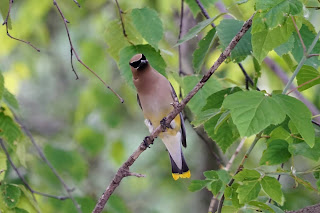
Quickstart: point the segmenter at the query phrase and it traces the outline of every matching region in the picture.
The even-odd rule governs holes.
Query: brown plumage
[[[172,104],[176,95],[173,88],[170,83],[166,78],[151,67],[146,57],[142,54],[136,54],[131,59],[129,64],[133,75],[133,82],[137,90],[137,99],[146,120],[145,122],[148,127],[150,132],[155,128],[160,125],[160,121],[170,113],[173,109]],[[186,147],[186,137],[184,124],[181,113],[171,122],[170,127],[165,132],[158,134],[166,146],[170,156],[172,167],[173,179],[190,177],[190,172],[182,154],[181,143]]]

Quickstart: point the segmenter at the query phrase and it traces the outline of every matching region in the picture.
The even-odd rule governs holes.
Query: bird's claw
[[[168,125],[166,124],[166,120],[167,120],[165,116],[160,122],[160,124],[164,129],[168,128],[172,128],[170,124]]]
[[[150,148],[150,145],[153,144],[153,140],[152,142],[150,136],[146,136],[143,141],[145,147]]]

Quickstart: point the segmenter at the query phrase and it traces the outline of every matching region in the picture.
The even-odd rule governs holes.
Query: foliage
[[[14,2],[8,25],[11,33],[41,47],[41,53],[34,53],[27,45],[5,36],[5,29],[1,27],[0,57],[0,137],[17,167],[32,187],[51,194],[65,194],[64,188],[48,166],[40,161],[15,116],[26,118],[26,123],[46,157],[68,185],[75,186],[74,196],[84,212],[91,212],[97,200],[118,168],[147,134],[143,126],[142,115],[136,101],[129,61],[134,54],[143,53],[154,68],[163,75],[169,78],[179,97],[185,97],[201,79],[202,75],[208,70],[255,10],[252,26],[232,51],[226,63],[206,82],[204,86],[190,101],[184,111],[186,115],[188,146],[185,157],[192,172],[192,180],[172,181],[170,176],[169,161],[165,159],[166,153],[155,145],[151,150],[140,156],[133,169],[148,176],[143,179],[128,178],[108,202],[107,212],[176,212],[177,208],[184,212],[195,212],[209,208],[196,202],[199,196],[208,196],[199,190],[206,189],[219,199],[225,199],[221,212],[281,212],[285,209],[298,209],[317,202],[320,198],[313,193],[320,190],[319,160],[320,156],[320,128],[312,123],[313,118],[308,105],[290,94],[300,91],[319,109],[320,56],[309,57],[304,51],[300,36],[307,49],[311,46],[311,54],[319,54],[320,42],[316,38],[319,21],[311,17],[320,12],[309,7],[319,7],[319,1],[283,0],[258,0],[250,1],[226,0],[218,2],[229,9],[229,13],[219,11],[215,5],[217,1],[201,0],[202,4],[212,18],[202,19],[200,7],[194,0],[185,0],[184,34],[178,42],[180,2],[165,1],[149,2],[119,1],[121,9],[117,10],[114,2],[80,0],[81,10],[77,11],[73,1],[58,3],[67,19],[73,44],[88,65],[104,80],[126,100],[122,105],[108,90],[74,60],[74,66],[81,79],[74,81],[68,57],[69,49],[61,18],[51,3],[32,0],[25,2]],[[46,212],[77,212],[70,199],[62,201],[33,194],[16,175],[4,151],[0,150],[0,211],[21,213]],[[205,165],[213,165],[205,149],[200,147],[201,140],[195,136],[193,129],[204,129],[201,139],[207,137],[218,145],[226,160],[236,156],[230,171],[221,165],[221,169],[204,171]],[[297,69],[296,84],[288,94],[278,90],[284,88],[263,62],[267,56],[277,63],[286,71],[285,75],[292,76],[292,71]],[[246,91],[247,80],[238,69],[239,62],[243,65],[249,76],[253,78],[253,89]],[[186,77],[177,75],[179,61],[178,45],[183,51],[181,62]],[[235,152],[238,142],[246,136],[245,153],[241,150],[237,158]],[[8,4],[0,0],[0,12],[4,21],[8,8]],[[277,180],[277,175],[283,175],[294,184],[283,184]],[[309,189],[304,196],[299,195],[301,188]],[[306,60],[302,67],[297,66],[305,56]],[[313,173],[314,179],[307,178],[308,173]],[[185,186],[189,182],[189,194]],[[296,194],[290,198],[292,191]],[[202,173],[204,178],[198,179]]]

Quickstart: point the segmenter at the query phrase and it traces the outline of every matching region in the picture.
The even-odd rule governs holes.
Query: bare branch
[[[320,56],[320,54],[310,54],[306,57],[309,58],[317,56]]]
[[[119,13],[121,23],[123,32],[123,34],[126,38],[127,36],[127,34],[126,33],[124,24],[122,15],[123,11],[121,9],[119,5],[118,0],[115,0]]]
[[[237,148],[236,149],[235,153],[232,155],[230,159],[225,168],[226,171],[229,171],[232,165],[234,160],[235,160],[236,156],[238,155],[244,144],[246,140],[246,137],[244,137],[240,142]]]
[[[178,41],[182,38],[181,37],[183,25],[184,8],[184,0],[181,0],[180,18],[179,30]],[[181,49],[181,45],[178,46],[179,62],[179,76],[185,75],[185,74],[182,69]],[[181,93],[180,94],[181,96]]]
[[[291,18],[297,33],[299,38],[302,45],[304,54],[306,54],[307,50],[302,38],[302,37],[298,28],[296,24],[295,20],[293,16],[291,16]]]
[[[208,13],[201,2],[199,1],[201,0],[195,0],[200,9],[202,13],[205,17],[206,19],[210,19],[210,17]],[[216,27],[214,23],[211,23],[211,25],[214,29]]]
[[[82,212],[80,206],[72,195],[71,192],[75,191],[74,190],[74,188],[69,188],[68,186],[50,162],[45,156],[42,150],[35,141],[30,131],[24,126],[22,122],[17,116],[14,112],[13,114],[16,121],[20,126],[23,131],[27,136],[30,140],[33,145],[36,149],[38,153],[41,158],[49,167],[54,174],[58,179],[64,188],[69,197],[73,202],[78,212],[80,213]]]
[[[5,25],[6,27],[7,36],[14,40],[16,40],[24,43],[27,44],[37,51],[40,52],[40,49],[39,49],[32,44],[31,43],[31,42],[19,39],[12,36],[11,35],[9,32],[8,22],[10,15],[11,10],[13,2],[13,0],[9,0],[9,7],[7,15],[5,20],[2,25]]]
[[[44,196],[44,197],[48,197],[56,199],[61,200],[69,199],[71,197],[65,196],[57,196],[44,193],[34,190],[31,187],[27,182],[23,176],[13,162],[6,148],[2,139],[0,137],[0,145],[2,148],[11,166],[15,171],[18,176],[24,184],[28,190],[32,193],[33,199],[36,201],[34,194],[38,194]]]
[[[81,8],[81,7],[77,0],[73,0],[76,5],[80,8]]]
[[[105,81],[100,78],[96,73],[83,62],[78,55],[73,45],[70,35],[69,30],[67,25],[69,22],[65,17],[57,3],[56,0],[52,0],[54,5],[57,9],[60,15],[63,20],[68,38],[70,46],[71,56],[71,63],[72,69],[76,76],[76,79],[78,79],[78,76],[75,70],[73,65],[72,58],[73,54],[74,54],[80,64],[81,64],[94,75],[114,94],[118,97],[122,104],[124,101],[121,96],[114,91],[111,87],[107,85]]]
[[[305,82],[298,86],[290,90],[286,95],[288,95],[292,92],[302,87],[303,86],[308,84],[316,80],[320,79],[320,76],[317,77]]]
[[[214,64],[209,70],[189,93],[174,110],[165,117],[166,125],[169,125],[172,120],[183,110],[186,105],[191,99],[205,84],[212,75],[230,54],[232,49],[236,46],[239,41],[244,35],[252,25],[252,21],[254,14],[253,14],[250,19],[245,22],[243,26],[239,32],[232,40],[227,47]],[[152,132],[150,136],[147,136],[137,149],[122,166],[121,166],[111,182],[108,186],[105,191],[102,195],[94,208],[93,213],[100,213],[103,209],[110,196],[119,185],[121,181],[124,177],[125,171],[128,171],[130,167],[140,155],[144,151],[146,150],[146,145],[150,145],[153,141],[161,132],[165,131],[165,125],[160,125]]]
[[[299,210],[293,211],[286,211],[286,213],[316,213],[320,212],[320,204],[317,204],[303,208]]]

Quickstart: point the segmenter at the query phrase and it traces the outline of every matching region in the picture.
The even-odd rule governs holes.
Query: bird
[[[133,82],[137,92],[137,101],[143,113],[145,119],[144,123],[148,128],[150,133],[161,124],[165,123],[164,119],[174,108],[174,103],[179,101],[173,87],[166,77],[163,76],[150,65],[144,54],[140,53],[132,57],[129,63],[132,72]],[[182,113],[179,113],[171,122],[169,126],[167,127],[165,132],[161,132],[159,136],[168,150],[172,169],[172,176],[174,180],[178,180],[180,178],[190,178],[191,174],[184,157],[182,150],[182,145],[186,148],[186,131]]]

